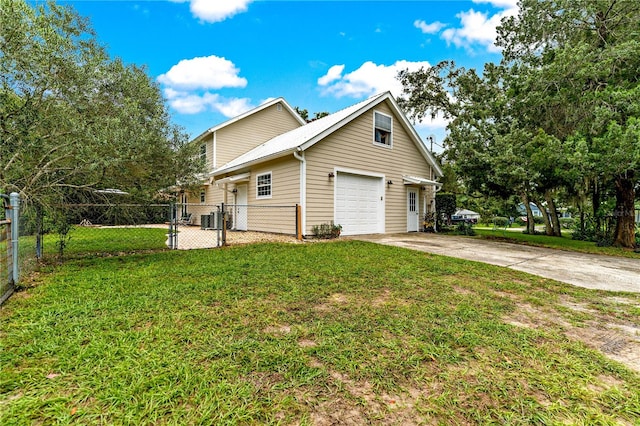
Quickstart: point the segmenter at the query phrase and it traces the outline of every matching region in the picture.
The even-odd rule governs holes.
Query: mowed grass
[[[479,238],[491,239],[543,247],[587,253],[615,256],[640,259],[640,252],[629,249],[618,248],[614,247],[599,247],[593,242],[577,240],[572,239],[571,232],[564,230],[562,237],[552,237],[541,234],[536,234],[532,235],[523,233],[519,230],[513,230],[477,228],[473,227]]]
[[[369,243],[348,241],[297,245],[265,244],[211,250],[162,252],[97,258],[85,257],[40,272],[37,285],[13,296],[0,310],[0,424],[421,424],[637,424],[640,414],[640,375],[566,335],[563,328],[540,324],[520,327],[509,320],[523,304],[579,327],[592,319],[590,313],[565,308],[569,302],[640,328],[640,296],[590,291],[505,269]]]
[[[105,255],[123,253],[132,253],[138,251],[166,250],[168,227],[164,228],[124,227],[109,227],[99,228],[75,226],[69,232],[63,252],[63,257],[69,258],[96,255]],[[59,256],[59,242],[60,238],[56,233],[44,235],[44,254],[48,257]]]

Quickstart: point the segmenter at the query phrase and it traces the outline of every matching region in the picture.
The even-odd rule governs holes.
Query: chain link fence
[[[53,256],[59,259],[88,256],[104,256],[145,251],[169,250],[168,239],[171,204],[65,204],[56,206],[52,214],[40,216],[34,213],[27,223],[28,228],[34,229],[36,250],[40,257],[48,258]]]
[[[21,204],[18,194],[11,194],[10,197],[3,194],[0,211],[0,305],[10,296],[19,282],[36,269],[38,265],[34,241],[36,236],[29,235],[24,225],[24,218],[28,215],[28,211]]]
[[[46,261],[88,257],[121,255],[130,253],[158,251],[177,249],[200,249],[267,241],[294,242],[302,237],[300,226],[300,210],[298,205],[278,206],[256,205],[153,204],[66,204],[55,206],[48,215],[28,207],[19,210],[18,268],[24,277],[37,268],[39,258]],[[15,267],[12,245],[11,218],[6,214],[12,210],[8,208],[0,211],[0,303],[10,295],[15,285],[14,273]]]
[[[299,209],[298,205],[255,205],[209,204],[182,204],[176,204],[176,215],[178,219],[175,228],[173,247],[179,249],[207,248],[267,241],[281,241],[290,242],[300,238]]]
[[[11,246],[11,221],[7,219],[3,208],[0,217],[0,304],[10,296],[13,291],[14,285],[11,266],[13,262],[13,256]]]

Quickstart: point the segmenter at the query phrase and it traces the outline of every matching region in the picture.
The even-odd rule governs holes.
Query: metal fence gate
[[[2,213],[0,217],[0,305],[12,294],[19,279],[19,247],[18,243],[19,233],[19,218],[20,202],[18,193],[13,193],[10,195],[0,194],[3,200],[3,206]]]

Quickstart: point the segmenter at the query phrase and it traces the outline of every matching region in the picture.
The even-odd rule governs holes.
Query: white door
[[[407,188],[407,232],[417,232],[418,230],[419,219],[418,202],[418,192],[416,188]]]
[[[338,173],[336,178],[335,209],[334,223],[342,226],[342,234],[347,235],[384,233],[384,223],[383,178],[345,173]]]
[[[246,231],[248,222],[247,214],[248,206],[247,208],[248,200],[247,185],[239,185],[235,188],[237,189],[236,198],[236,202],[234,214],[235,228],[237,230]]]

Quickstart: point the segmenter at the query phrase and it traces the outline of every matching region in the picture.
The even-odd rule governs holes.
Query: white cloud
[[[416,20],[413,26],[421,30],[423,34],[433,34],[437,33],[446,26],[446,24],[436,21],[432,23],[428,23],[423,20]]]
[[[179,113],[184,114],[196,114],[208,111],[217,112],[229,118],[239,115],[253,108],[253,106],[249,98],[226,98],[212,92],[198,93],[178,91],[170,88],[166,88],[164,93],[169,102],[170,106]]]
[[[248,5],[254,0],[171,0],[175,2],[183,2],[188,1],[190,4],[190,9],[193,15],[203,21],[211,23],[220,22],[239,13],[245,12],[248,8]]]
[[[160,75],[157,79],[163,86],[163,92],[172,109],[182,114],[196,114],[207,111],[217,112],[227,117],[233,117],[253,108],[249,98],[225,98],[216,93],[212,93],[208,89],[243,88],[247,86],[247,80],[239,76],[239,69],[229,60],[215,56],[208,56],[182,60],[171,68],[167,73]]]
[[[493,7],[500,8],[508,9],[517,7],[518,0],[472,0],[474,3],[479,4],[487,3],[492,5]]]
[[[198,57],[191,59],[186,59],[182,60],[171,68],[167,73],[163,74],[158,77],[159,82],[173,88],[190,89],[217,89],[227,87],[244,87],[248,84],[246,79],[238,76],[239,70],[232,62],[226,59],[212,55],[207,57]]]
[[[330,83],[336,80],[341,78],[341,75],[345,67],[344,63],[343,65],[335,65],[330,68],[326,75],[318,79],[318,85],[325,86]]]
[[[415,122],[414,126],[419,133],[443,133],[450,121],[449,119],[445,119],[441,113],[437,113],[435,118],[433,120],[429,117],[424,118],[422,122],[416,123]]]
[[[489,52],[498,52],[499,48],[494,44],[497,36],[497,28],[500,24],[503,18],[517,15],[518,11],[517,2],[512,0],[473,0],[477,3],[490,3],[492,6],[505,9],[493,14],[486,12],[479,12],[472,9],[458,13],[456,16],[460,19],[461,27],[457,28],[448,28],[441,32],[441,37],[448,42],[446,43],[453,44],[458,47],[471,48],[471,46],[479,44],[486,47]]]
[[[347,74],[343,75],[344,65],[335,65],[330,68],[326,75],[318,79],[318,84],[323,88],[322,93],[326,95],[332,95],[336,97],[349,96],[355,98],[367,96],[386,91],[391,91],[394,96],[399,96],[402,91],[402,85],[397,78],[398,72],[407,69],[411,71],[415,71],[421,68],[426,68],[431,66],[428,62],[411,62],[402,60],[390,65],[378,65],[370,61],[364,63],[357,69]]]
[[[251,104],[251,100],[247,98],[233,98],[229,99],[219,98],[216,102],[212,103],[212,108],[227,117],[231,118],[239,115],[255,107]]]

